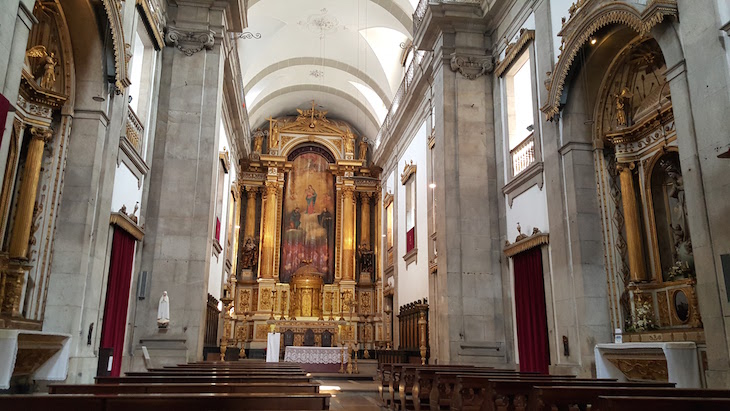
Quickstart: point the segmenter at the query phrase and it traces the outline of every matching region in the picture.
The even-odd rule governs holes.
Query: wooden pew
[[[268,392],[285,393],[319,393],[319,384],[311,383],[226,383],[219,384],[215,383],[201,384],[118,384],[57,384],[49,385],[49,394],[139,394],[162,393],[264,393]]]
[[[587,386],[536,386],[531,389],[528,402],[528,410],[533,411],[552,410],[559,411],[592,409],[590,410],[597,411],[597,404],[599,396],[642,396],[665,397],[698,397],[721,398],[730,398],[730,390],[698,389],[665,388],[647,387],[608,387],[604,385],[599,387]]]
[[[432,386],[429,393],[428,404],[428,408],[432,410],[449,409],[453,396],[457,390],[457,386],[459,382],[459,377],[466,376],[472,376],[476,378],[488,379],[493,378],[499,379],[504,378],[534,378],[551,380],[556,377],[542,375],[530,372],[518,372],[510,370],[465,370],[463,371],[440,371],[435,373],[432,377]],[[573,379],[573,376],[561,376],[557,378]],[[425,402],[420,393],[421,403]]]
[[[730,398],[710,398],[688,397],[648,397],[626,396],[602,396],[598,398],[597,409],[604,411],[643,411],[650,410],[673,411],[709,411],[730,410]]]
[[[299,375],[306,376],[305,372],[301,370],[288,370],[278,371],[256,370],[224,370],[220,371],[216,370],[205,370],[199,371],[194,371],[181,372],[175,371],[158,371],[136,372],[126,372],[125,375],[130,377],[149,376],[233,376],[288,376],[294,376]]]
[[[547,376],[523,378],[516,378],[468,376],[460,376],[456,387],[451,409],[468,410],[503,410],[526,411],[529,400],[529,394],[534,386],[578,386],[601,387],[643,387],[666,388],[674,387],[674,383],[642,382],[618,382],[614,380],[566,378],[561,376]]]
[[[398,398],[396,398],[399,409],[406,410],[413,409],[421,411],[421,397],[427,402],[427,396],[431,392],[427,389],[428,393],[422,393],[421,385],[418,381],[417,373],[421,370],[420,377],[422,380],[424,375],[434,376],[438,372],[470,372],[509,373],[515,372],[511,370],[497,370],[491,367],[475,367],[471,365],[420,365],[409,364],[400,366],[398,381]],[[420,398],[416,405],[416,398]]]
[[[56,411],[119,411],[123,410],[146,411],[193,411],[214,409],[218,411],[251,410],[328,410],[331,396],[327,394],[289,394],[267,393],[241,394],[176,394],[132,395],[95,395],[91,394],[75,395],[58,394],[54,395],[22,395],[0,396],[0,409],[7,411],[51,410]]]
[[[183,375],[179,376],[136,376],[114,377],[96,377],[96,383],[99,384],[156,383],[253,383],[257,382],[262,383],[310,382],[310,378],[305,375],[258,375],[236,376],[188,376]]]

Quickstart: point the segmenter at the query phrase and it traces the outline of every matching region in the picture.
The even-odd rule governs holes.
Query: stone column
[[[244,240],[250,238],[254,238],[255,230],[256,222],[255,224],[256,208],[256,196],[259,190],[259,187],[245,187],[246,195],[247,197],[246,214],[244,225]]]
[[[370,200],[373,194],[369,192],[360,192],[361,208],[361,231],[360,240],[361,244],[367,244],[369,248],[372,248],[371,244],[370,235]]]
[[[19,195],[17,203],[17,208],[9,248],[9,254],[10,258],[26,259],[29,247],[29,240],[42,160],[45,143],[51,139],[53,135],[53,129],[32,127],[30,131],[32,136],[28,146],[27,153]]]
[[[355,265],[355,214],[354,183],[346,184],[342,189],[343,198],[342,223],[342,265],[341,269],[342,277],[342,281],[354,281]]]
[[[627,240],[627,247],[629,260],[630,276],[632,282],[640,282],[646,280],[646,275],[644,255],[640,222],[633,180],[632,171],[635,165],[632,163],[628,164],[618,164],[617,166],[620,176],[621,190]]]
[[[275,270],[274,263],[277,229],[277,219],[279,186],[277,182],[273,181],[267,181],[264,193],[264,203],[262,217],[262,223],[261,258],[259,270],[259,277],[265,279],[273,279]]]

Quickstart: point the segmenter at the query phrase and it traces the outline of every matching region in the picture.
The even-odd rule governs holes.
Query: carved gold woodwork
[[[262,245],[259,272],[261,278],[269,279],[274,278],[274,274],[276,270],[275,263],[275,256],[278,233],[277,224],[277,216],[280,210],[279,203],[279,183],[270,181],[266,183],[264,198],[264,210],[262,214]]]
[[[498,78],[510,67],[517,57],[521,55],[527,44],[535,38],[535,32],[536,31],[524,28],[520,30],[520,37],[514,42],[508,45],[505,51],[505,56],[503,60],[497,63],[494,73]]]
[[[626,376],[629,381],[649,381],[668,382],[668,371],[666,358],[662,355],[650,355],[646,354],[639,357],[632,357],[613,355],[607,355],[604,357],[615,366]]]
[[[342,235],[342,265],[341,269],[342,275],[342,280],[347,281],[353,281],[355,277],[355,244],[356,240],[355,235],[355,210],[354,185],[346,185],[341,189],[343,200],[342,221],[343,226]]]
[[[545,115],[547,120],[553,120],[559,113],[566,79],[579,52],[589,39],[602,28],[611,24],[620,24],[629,27],[642,36],[648,33],[655,26],[668,17],[674,17],[678,15],[677,4],[675,0],[662,0],[652,1],[641,11],[632,5],[621,2],[614,2],[588,1],[582,0],[577,7],[572,8],[571,18],[566,22],[558,34],[561,38],[560,54],[553,70],[550,74],[546,86],[548,93],[547,99],[541,110]]]
[[[411,159],[410,163],[406,163],[403,173],[401,175],[401,181],[404,186],[406,183],[410,178],[410,177],[416,173],[416,166]]]
[[[624,215],[626,223],[626,234],[628,246],[630,277],[633,282],[640,282],[646,280],[646,275],[644,249],[642,238],[637,200],[635,196],[634,183],[632,172],[634,164],[621,164],[617,165],[620,176],[621,187]]]

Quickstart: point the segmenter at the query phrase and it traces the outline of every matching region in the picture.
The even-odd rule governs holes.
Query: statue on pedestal
[[[241,268],[252,269],[257,263],[258,252],[258,248],[251,237],[246,239],[245,243],[242,248],[241,261]]]
[[[167,328],[169,324],[170,317],[169,304],[169,299],[167,291],[163,291],[163,293],[159,301],[158,308],[157,320],[158,328],[163,329]]]

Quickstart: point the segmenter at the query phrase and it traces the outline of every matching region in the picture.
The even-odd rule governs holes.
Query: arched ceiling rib
[[[375,136],[394,94],[401,82],[403,71],[399,57],[403,51],[402,46],[411,39],[413,0],[314,0],[302,1],[280,0],[251,0],[248,9],[249,32],[256,35],[239,39],[238,45],[247,105],[252,127],[260,127],[269,116],[295,114],[295,108],[307,108],[314,99],[321,109],[329,111],[329,116],[350,122],[359,131],[371,137]]]

